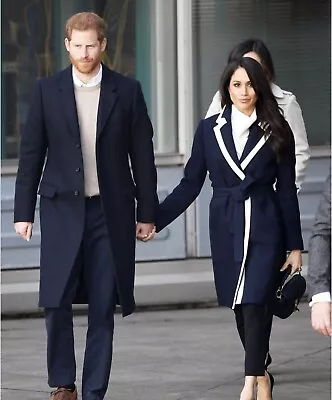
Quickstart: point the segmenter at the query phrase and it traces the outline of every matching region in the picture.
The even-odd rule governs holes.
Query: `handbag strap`
[[[276,293],[277,298],[281,298],[282,293],[283,289],[286,285],[293,277],[297,275],[301,275],[301,269],[291,274],[289,274],[278,289]]]

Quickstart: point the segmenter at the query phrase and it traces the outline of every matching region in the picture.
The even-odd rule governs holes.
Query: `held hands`
[[[29,241],[31,240],[32,234],[33,224],[30,222],[16,222],[14,225],[16,233],[24,239],[24,240]]]
[[[291,266],[291,274],[293,274],[296,272],[300,271],[302,266],[302,255],[301,250],[295,250],[291,251],[285,263],[282,267],[280,271],[284,271],[285,270],[290,266]]]
[[[154,237],[155,233],[155,227],[153,223],[142,223],[138,222],[136,226],[136,238],[141,241],[145,242],[152,239]],[[30,241],[32,234],[33,224],[30,222],[16,222],[14,225],[16,233],[20,236],[26,241]]]
[[[312,305],[311,312],[311,321],[313,329],[318,332],[326,336],[332,336],[331,323],[331,311],[332,311],[330,302],[317,302]]]
[[[154,237],[156,229],[153,223],[144,223],[138,222],[136,225],[136,238],[141,241],[146,242],[150,240]]]

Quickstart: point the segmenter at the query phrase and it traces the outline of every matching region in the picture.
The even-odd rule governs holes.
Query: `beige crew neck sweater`
[[[84,174],[85,197],[99,195],[99,187],[97,174],[96,153],[96,141],[97,117],[100,94],[100,84],[90,87],[81,87],[75,86],[75,95],[81,141],[82,154],[83,158]]]

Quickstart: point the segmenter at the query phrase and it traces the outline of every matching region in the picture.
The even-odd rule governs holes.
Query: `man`
[[[331,175],[326,180],[323,192],[316,215],[312,235],[309,242],[309,258],[308,275],[307,279],[311,310],[311,319],[313,329],[321,333],[326,336],[332,336],[331,323]]]
[[[55,76],[40,80],[36,86],[22,139],[16,186],[14,218],[16,232],[27,241],[31,239],[38,185],[40,194],[41,250],[39,305],[44,307],[47,333],[47,361],[49,386],[55,388],[51,395],[53,400],[77,400],[72,309],[72,303],[88,303],[88,325],[82,383],[82,400],[99,400],[104,398],[108,384],[111,364],[115,306],[117,302],[121,305],[123,317],[134,311],[134,298],[135,238],[145,241],[154,235],[155,210],[157,202],[156,179],[152,138],[153,132],[139,82],[123,76],[100,64],[106,45],[106,23],[94,13],[83,12],[73,16],[67,21],[65,44],[72,65]],[[135,197],[137,201],[137,211],[135,216]]]

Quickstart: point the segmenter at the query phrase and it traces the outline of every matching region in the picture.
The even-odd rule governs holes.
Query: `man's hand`
[[[138,222],[136,225],[136,237],[137,239],[142,241],[145,242],[152,239],[154,237],[155,231],[155,227],[153,223],[144,223]]]
[[[33,223],[29,222],[16,222],[14,225],[16,233],[21,236],[24,240],[29,241],[31,241],[30,240],[32,236]]]
[[[311,312],[311,320],[313,329],[318,332],[326,336],[332,336],[331,327],[331,302],[317,302],[312,305]]]

